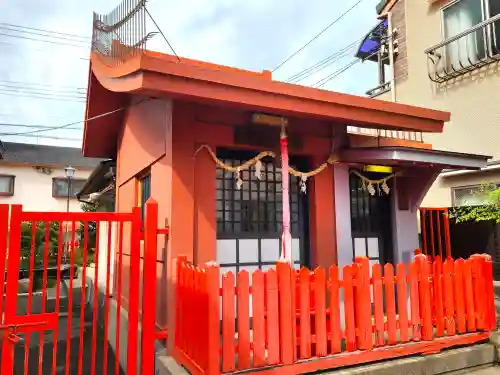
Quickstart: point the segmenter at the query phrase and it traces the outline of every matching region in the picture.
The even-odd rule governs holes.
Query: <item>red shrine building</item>
[[[212,260],[220,264],[221,272],[272,268],[280,254],[282,223],[282,182],[280,164],[280,135],[283,130],[288,138],[290,159],[290,211],[293,261],[296,267],[303,265],[311,267],[350,264],[355,256],[366,255],[374,263],[407,263],[419,245],[417,211],[423,197],[440,172],[446,169],[477,169],[485,167],[488,157],[435,150],[417,134],[442,132],[450,117],[449,113],[274,81],[269,71],[253,72],[162,54],[146,51],[114,66],[104,63],[94,51],[91,58],[83,148],[84,156],[113,159],[116,163],[116,210],[129,212],[133,206],[142,206],[150,196],[159,203],[160,224],[167,223],[170,229],[169,242],[159,244],[157,259],[158,303],[157,324],[164,327],[173,307],[171,291],[174,258],[182,254],[198,265]],[[91,180],[101,175],[95,172]]]

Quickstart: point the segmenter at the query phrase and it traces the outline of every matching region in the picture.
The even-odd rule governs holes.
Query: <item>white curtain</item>
[[[462,0],[443,10],[444,26],[444,37],[447,39],[471,28],[479,23],[483,20],[482,11],[482,0]],[[463,37],[451,43],[446,46],[446,66],[449,70],[452,64],[455,69],[459,69],[463,66],[466,67],[475,62],[480,58],[484,58],[484,34],[483,30],[478,30]]]

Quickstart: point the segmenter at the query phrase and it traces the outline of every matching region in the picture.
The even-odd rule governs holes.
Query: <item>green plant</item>
[[[87,225],[87,246],[88,252],[92,253],[95,251],[96,243],[96,229],[97,223],[94,221],[89,221]],[[97,212],[99,207],[96,205],[88,203],[81,203],[81,209],[85,212]],[[80,222],[80,227],[79,225],[78,233],[80,240],[80,248],[83,248],[84,244],[85,234],[85,227],[83,222]]]
[[[475,222],[484,221],[495,221],[496,223],[500,223],[500,188],[491,183],[486,182],[482,184],[480,188],[476,190],[474,194],[481,195],[481,197],[485,197],[486,203],[482,205],[470,206],[469,205],[451,208],[448,216],[456,221],[457,223],[475,221]]]
[[[46,222],[37,222],[34,229],[32,222],[23,222],[21,226],[21,247],[20,251],[21,257],[21,269],[29,269],[30,263],[30,258],[33,251],[34,253],[34,265],[35,267],[43,265],[46,245],[46,239],[48,238],[48,252],[47,256],[50,264],[54,263],[57,259],[58,250],[59,222],[51,222],[48,231],[48,237],[46,231],[47,231]]]

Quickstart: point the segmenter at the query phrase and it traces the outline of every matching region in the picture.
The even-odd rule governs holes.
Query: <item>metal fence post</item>
[[[142,319],[141,350],[141,375],[147,375],[154,374],[155,362],[155,338],[156,326],[155,322],[156,316],[156,269],[157,247],[158,215],[158,205],[156,201],[151,198],[146,202],[144,226],[144,248],[143,271]]]

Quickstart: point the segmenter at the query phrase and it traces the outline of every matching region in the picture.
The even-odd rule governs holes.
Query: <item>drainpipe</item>
[[[390,35],[389,42],[389,56],[391,72],[391,98],[393,102],[396,102],[396,93],[395,76],[394,53],[394,37],[395,37],[393,29],[392,20],[392,11],[387,12],[388,25],[389,37]]]

